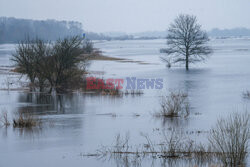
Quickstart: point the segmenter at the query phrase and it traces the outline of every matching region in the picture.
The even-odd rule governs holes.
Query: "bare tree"
[[[17,71],[22,74],[26,74],[31,83],[31,91],[33,88],[36,76],[36,74],[34,68],[34,60],[35,54],[33,50],[33,44],[32,46],[33,41],[31,41],[28,37],[25,41],[21,41],[17,46],[16,51],[17,52],[13,53],[11,60],[15,63]]]
[[[161,53],[162,52],[166,53],[166,56],[162,57],[162,60],[166,62],[170,68],[172,63],[185,63],[186,67],[186,70],[189,70],[189,63],[194,63],[198,62],[203,61],[205,60],[206,56],[212,53],[212,49],[208,46],[206,45],[209,40],[209,39],[205,31],[201,30],[201,25],[198,24],[197,21],[196,17],[191,15],[179,15],[170,26],[168,30],[168,34],[166,38],[167,40],[167,44],[168,48],[164,49],[161,49]]]
[[[83,46],[82,39],[78,36],[75,36],[57,40],[55,43],[49,43],[39,39],[33,40],[27,40],[20,43],[16,49],[16,52],[13,54],[12,59],[15,63],[17,72],[27,75],[30,81],[32,86],[32,90],[36,90],[38,86],[41,92],[45,92],[48,88],[51,93],[53,89],[57,92],[64,92],[76,89],[81,88],[82,84],[84,81],[84,73],[88,64],[88,59],[90,54],[82,55],[82,53],[86,53],[85,49],[87,49]],[[91,51],[90,44],[89,42],[88,47],[88,51]]]

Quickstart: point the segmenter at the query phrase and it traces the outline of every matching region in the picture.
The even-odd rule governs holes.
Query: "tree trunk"
[[[189,57],[187,53],[186,55],[186,69],[188,72],[189,68]]]

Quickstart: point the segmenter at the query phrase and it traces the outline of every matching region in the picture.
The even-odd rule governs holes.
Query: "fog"
[[[224,28],[245,27],[250,28],[250,22],[247,21],[250,13],[249,8],[250,4],[250,0],[242,0],[238,1],[232,0],[187,0],[109,0],[65,0],[61,1],[53,0],[4,0],[0,0],[0,16],[34,19],[45,19],[68,20],[78,21],[82,23],[85,30],[96,32],[121,31],[128,32],[135,32],[157,30],[165,30],[171,22],[178,14],[183,13],[193,14],[197,16],[200,22],[207,31],[215,27]]]

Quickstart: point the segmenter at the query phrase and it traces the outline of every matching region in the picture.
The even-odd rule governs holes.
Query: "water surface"
[[[171,127],[177,127],[188,133],[199,131],[207,131],[215,124],[218,117],[225,116],[234,111],[241,112],[248,108],[250,100],[242,99],[242,92],[250,88],[250,39],[215,39],[210,41],[215,53],[204,63],[193,65],[188,73],[184,68],[176,67],[168,70],[160,60],[159,49],[165,46],[165,40],[103,41],[96,41],[95,46],[103,51],[105,55],[115,57],[129,59],[135,61],[142,61],[150,64],[130,63],[111,61],[94,61],[89,67],[89,71],[96,72],[104,71],[102,74],[94,73],[90,75],[102,78],[120,78],[133,77],[150,79],[155,78],[163,78],[165,87],[161,90],[143,90],[144,94],[140,96],[124,96],[120,97],[96,96],[77,92],[69,95],[55,96],[32,94],[22,90],[10,91],[0,90],[0,109],[8,110],[10,119],[15,116],[15,112],[28,111],[42,119],[43,126],[31,129],[21,129],[9,127],[0,127],[0,166],[23,166],[30,167],[35,166],[39,167],[70,166],[98,166],[111,167],[120,165],[113,161],[104,161],[91,157],[84,157],[79,154],[93,153],[102,145],[111,145],[116,134],[129,132],[132,144],[138,144],[145,143],[145,139],[141,137],[140,132],[146,133],[155,140],[160,140],[157,131]],[[151,114],[159,109],[159,101],[161,96],[167,95],[170,90],[181,90],[189,94],[189,99],[192,109],[189,118],[176,121],[156,119]],[[16,75],[6,72],[5,68],[11,68],[10,56],[14,51],[15,45],[6,44],[0,46],[0,85],[2,89],[19,86],[20,75]],[[199,141],[206,142],[207,133],[190,136]],[[151,160],[142,161],[142,166],[151,166]],[[161,162],[156,162],[154,166],[159,166]],[[179,164],[180,167],[186,164]],[[21,81],[25,80],[24,76]]]

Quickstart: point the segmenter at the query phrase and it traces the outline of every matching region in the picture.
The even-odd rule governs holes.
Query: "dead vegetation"
[[[216,126],[211,130],[209,138],[210,143],[215,151],[221,153],[219,157],[223,163],[227,166],[239,166],[244,165],[244,161],[247,155],[248,147],[248,143],[250,138],[250,134],[249,123],[250,115],[246,113],[242,114],[236,113],[230,115],[227,119],[222,118],[218,120]]]
[[[143,91],[141,90],[128,90],[122,91],[122,87],[118,84],[115,84],[115,82],[108,82],[106,83],[103,79],[92,77],[88,77],[85,81],[85,83],[83,87],[84,88],[84,92],[86,92],[98,94],[104,95],[117,96],[129,95],[134,96],[139,96],[143,94]]]
[[[127,90],[124,92],[124,95],[130,95],[135,96],[139,96],[143,94],[143,91],[141,90],[129,90],[131,91]]]
[[[115,87],[113,88],[105,88],[99,89],[87,90],[87,92],[91,92],[96,94],[100,94],[106,96],[106,95],[111,96],[116,96],[120,97],[124,95],[126,96],[130,95],[134,97],[135,96],[140,96],[144,94],[143,91],[139,90],[135,90],[127,91],[129,90],[123,91],[122,90]]]
[[[143,65],[154,64],[152,63],[148,63],[146,62],[133,60],[129,59],[119,58],[108,56],[102,55],[100,51],[96,50],[96,54],[93,54],[90,58],[89,56],[89,60],[105,61],[116,61],[122,63],[136,63],[138,64]]]
[[[146,143],[135,146],[131,145],[130,138],[128,132],[124,137],[119,134],[115,137],[115,140],[113,145],[109,147],[102,146],[101,148],[97,150],[95,154],[85,154],[87,155],[80,154],[83,156],[93,156],[99,159],[108,160],[113,159],[120,164],[124,164],[124,166],[141,166],[142,161],[147,158],[154,160],[156,159],[166,161],[166,160],[173,161],[183,160],[186,161],[195,161],[196,164],[207,163],[208,161],[212,161],[217,162],[216,158],[218,153],[214,152],[202,145],[195,144],[191,139],[186,138],[175,130],[173,130],[169,135],[165,134],[161,136],[162,140],[158,143],[151,140],[149,136],[145,134],[141,134],[146,141]]]
[[[106,147],[102,146],[95,154],[88,154],[82,156],[94,156],[103,159],[113,159],[118,162],[126,164],[126,166],[140,166],[143,159],[148,158],[153,160],[158,159],[162,160],[164,162],[173,162],[184,161],[193,162],[199,166],[204,163],[209,164],[217,164],[217,166],[228,166],[232,167],[239,166],[245,166],[245,160],[247,155],[249,138],[250,138],[249,123],[250,116],[247,113],[243,114],[234,113],[225,119],[219,119],[216,126],[212,128],[208,136],[208,143],[204,144],[195,142],[188,137],[183,135],[184,132],[173,129],[169,132],[163,131],[160,135],[161,140],[156,142],[151,140],[149,136],[145,134],[140,135],[147,141],[145,143],[134,146],[130,144],[130,138],[127,133],[124,137],[118,134],[113,145]]]
[[[118,96],[122,95],[122,91],[116,86],[114,85],[116,84],[111,83],[107,84],[103,82],[103,79],[95,78],[93,81],[92,85],[91,86],[87,85],[88,83],[85,84],[84,87],[84,92],[88,92],[97,94],[106,95],[114,96]],[[89,81],[85,81],[87,82]]]
[[[26,113],[17,113],[15,117],[14,119],[13,117],[13,127],[16,128],[29,128],[41,125],[41,120],[38,120],[40,119],[34,117],[33,115]]]
[[[20,112],[16,113],[14,118],[13,119],[12,124],[14,128],[29,128],[39,126],[41,125],[41,120],[35,117],[29,113],[22,112],[18,113]],[[3,125],[7,127],[11,124],[9,120],[8,113],[6,110],[3,110],[1,115],[0,117],[0,121]]]
[[[121,91],[119,89],[113,88],[115,89],[102,89],[101,92],[102,95],[106,95],[117,96],[121,95]]]
[[[180,91],[176,92],[169,92],[171,93],[167,96],[162,97],[160,104],[160,111],[156,112],[155,112],[154,116],[159,117],[170,117],[170,118],[183,116],[186,117],[189,115],[190,111],[190,106],[188,100],[188,95],[185,93],[183,93]]]
[[[250,91],[246,91],[241,94],[243,94],[243,98],[250,99]]]
[[[8,119],[8,114],[6,110],[4,110],[6,109],[2,110],[2,113],[0,117],[0,123],[1,121],[3,125],[7,127],[8,125],[9,127],[10,123]]]
[[[102,54],[97,54],[89,58],[89,60],[95,60],[110,61],[122,61],[127,59],[117,58],[108,56],[100,55]]]

